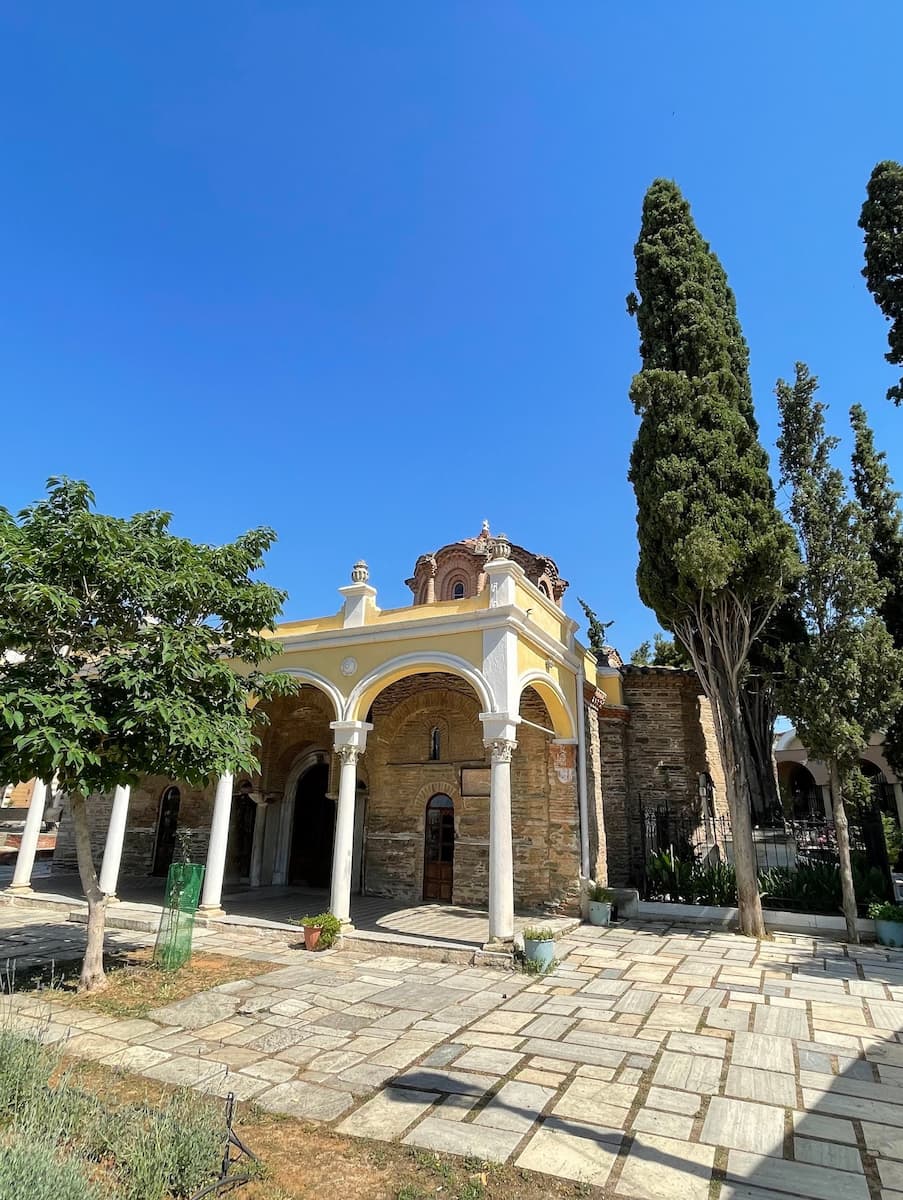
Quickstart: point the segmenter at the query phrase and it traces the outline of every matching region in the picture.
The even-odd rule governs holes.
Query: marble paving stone
[[[708,1200],[715,1150],[711,1147],[645,1133],[638,1133],[631,1146],[615,1189],[617,1194],[646,1200]]]
[[[612,1083],[602,1083],[590,1077],[581,1076],[574,1080],[558,1098],[553,1107],[553,1112],[560,1117],[583,1119],[593,1115],[604,1116],[607,1126],[622,1123],[637,1093],[637,1087]]]
[[[653,1086],[648,1091],[645,1102],[646,1106],[656,1109],[692,1116],[698,1113],[701,1103],[701,1097],[682,1091]]]
[[[137,1045],[131,1045],[100,1060],[102,1064],[118,1070],[140,1073],[144,1072],[148,1067],[156,1066],[172,1057],[170,1053],[153,1047]]]
[[[668,1040],[668,1049],[678,1053],[699,1054],[719,1058],[723,1058],[725,1054],[726,1043],[723,1038],[716,1036],[706,1036],[695,1034],[676,1032],[671,1034]]]
[[[469,1050],[456,1060],[455,1067],[462,1070],[488,1073],[502,1076],[508,1074],[521,1060],[523,1056],[517,1053],[495,1049],[477,1047]]]
[[[546,1105],[557,1094],[555,1089],[517,1081],[511,1081],[504,1084],[499,1091],[480,1112],[475,1119],[476,1124],[525,1133],[535,1121]]]
[[[263,1059],[257,1062],[246,1065],[242,1068],[242,1072],[268,1081],[272,1083],[281,1083],[293,1078],[298,1073],[295,1065],[283,1062],[277,1059]]]
[[[521,1032],[526,1036],[531,1037],[556,1039],[566,1033],[574,1023],[572,1019],[568,1017],[544,1015],[538,1017],[523,1028]]]
[[[679,1054],[665,1050],[662,1055],[652,1079],[657,1086],[707,1094],[715,1094],[719,1089],[722,1065],[720,1060],[700,1056],[696,1057],[684,1054]]]
[[[715,1009],[709,1008],[706,1013],[706,1025],[712,1028],[727,1030],[746,1031],[749,1025],[749,1013],[732,1008],[721,1008]]]
[[[882,1188],[890,1188],[903,1192],[903,1163],[879,1158],[876,1163]]]
[[[331,1121],[340,1115],[353,1105],[352,1095],[347,1092],[300,1080],[295,1080],[276,1085],[256,1097],[257,1103],[268,1110],[310,1120]]]
[[[833,1144],[828,1142],[796,1137],[794,1141],[794,1156],[797,1161],[821,1166],[840,1171],[862,1172],[863,1168],[859,1152],[855,1147]]]
[[[195,1087],[216,1076],[225,1076],[227,1068],[212,1061],[195,1057],[177,1055],[164,1062],[142,1069],[141,1074],[168,1083],[186,1087]]]
[[[600,1188],[604,1187],[616,1160],[623,1135],[618,1131],[550,1117],[533,1135],[516,1160],[518,1167],[547,1174]]]
[[[795,1009],[777,1008],[771,1006],[757,1005],[755,1013],[753,1027],[756,1033],[780,1037],[805,1039],[809,1037],[808,1021],[805,1013]]]
[[[794,1074],[795,1068],[792,1042],[786,1038],[739,1032],[734,1037],[731,1055],[732,1065],[790,1074]]]
[[[751,1103],[742,1100],[714,1097],[710,1103],[701,1134],[701,1140],[706,1143],[727,1148],[754,1151],[761,1154],[783,1157],[784,1125],[784,1109]]]
[[[448,1094],[437,1106],[431,1115],[444,1120],[461,1121],[465,1119],[479,1101],[477,1097],[454,1094]]]
[[[150,1011],[149,1016],[154,1022],[167,1025],[177,1025],[187,1029],[197,1030],[234,1015],[239,1006],[239,997],[219,992],[202,992],[188,998]]]
[[[439,1097],[437,1093],[419,1091],[412,1089],[387,1088],[347,1117],[337,1127],[338,1132],[357,1136],[388,1140],[399,1137],[410,1125],[427,1111]]]
[[[632,1124],[632,1130],[685,1140],[691,1137],[694,1124],[694,1118],[671,1112],[665,1112],[650,1108],[642,1108],[636,1115]]]
[[[65,1042],[65,1053],[79,1057],[98,1060],[114,1053],[123,1051],[128,1048],[128,1043],[97,1033],[88,1032],[78,1034]]]
[[[231,1093],[240,1101],[253,1099],[261,1092],[271,1086],[269,1081],[241,1072],[228,1072],[214,1075],[200,1082],[197,1086],[199,1090],[208,1094],[225,1098]]]
[[[589,1045],[579,1045],[568,1042],[558,1042],[539,1039],[528,1039],[521,1048],[524,1053],[572,1063],[582,1063],[613,1067],[620,1066],[625,1056],[625,1052]]]
[[[422,1068],[415,1068],[396,1076],[395,1084],[400,1087],[408,1087],[420,1090],[481,1096],[492,1087],[496,1080],[491,1076],[456,1070],[433,1070]]]
[[[797,1090],[794,1077],[776,1072],[758,1070],[741,1066],[731,1066],[728,1071],[725,1093],[729,1096],[758,1101],[762,1103],[795,1108],[797,1101]]]
[[[852,1145],[857,1144],[857,1137],[851,1122],[840,1118],[824,1116],[814,1113],[795,1111],[793,1115],[794,1132],[799,1135]],[[884,1126],[876,1126],[877,1129],[884,1129]]]
[[[892,1126],[863,1121],[862,1127],[867,1149],[872,1153],[885,1157],[903,1161],[903,1129],[900,1125]]]
[[[435,1151],[469,1156],[488,1161],[503,1162],[507,1160],[521,1139],[522,1132],[498,1129],[488,1126],[478,1126],[473,1123],[448,1121],[437,1117],[425,1117],[403,1140],[404,1144],[417,1146]]]
[[[824,1167],[794,1162],[737,1150],[729,1151],[726,1177],[728,1182],[755,1186],[764,1190],[768,1189],[814,1200],[870,1200],[869,1189],[864,1176],[832,1170]]]

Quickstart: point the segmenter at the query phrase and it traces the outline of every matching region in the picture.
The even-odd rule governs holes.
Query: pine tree
[[[803,364],[797,364],[794,385],[779,380],[776,391],[782,420],[779,446],[782,485],[791,489],[790,514],[805,569],[797,590],[807,636],[789,660],[784,690],[784,710],[793,721],[811,756],[828,764],[847,933],[853,943],[858,939],[845,795],[849,779],[872,734],[884,728],[900,702],[903,677],[903,653],[896,649],[879,612],[886,592],[868,550],[869,528],[860,505],[848,496],[842,473],[830,461],[838,440],[825,434],[825,406],[816,399],[817,381]]]
[[[642,420],[631,458],[630,475],[637,496],[640,557],[637,577],[641,598],[687,650],[713,708],[731,818],[741,929],[757,937],[764,934],[750,815],[750,754],[741,709],[741,695],[750,648],[799,569],[790,532],[777,511],[765,451],[759,442],[748,372],[748,352],[724,270],[693,222],[689,206],[674,183],[657,179],[645,195],[641,233],[635,249],[638,296],[628,298],[628,309],[637,315],[643,366],[632,382],[631,399]]]
[[[888,160],[877,164],[873,170],[867,186],[867,197],[862,208],[859,223],[865,234],[865,266],[862,273],[875,301],[891,325],[888,335],[889,350],[885,357],[893,365],[903,365],[903,164]],[[888,390],[887,397],[899,406],[903,401],[903,378],[899,383]]]
[[[865,410],[857,404],[850,409],[850,418],[855,437],[855,446],[852,461],[852,483],[857,500],[863,511],[869,530],[869,551],[879,578],[888,588],[879,610],[897,649],[903,649],[903,517],[899,505],[900,495],[894,488],[884,453],[876,450],[873,433],[868,424]],[[894,715],[885,733],[885,754],[896,772],[903,774],[903,706]]]

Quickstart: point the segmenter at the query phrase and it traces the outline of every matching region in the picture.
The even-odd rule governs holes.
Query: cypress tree
[[[868,549],[870,531],[859,504],[848,496],[843,476],[830,460],[838,439],[825,435],[825,406],[816,399],[817,381],[803,364],[797,364],[794,385],[779,380],[777,390],[781,418],[780,455],[782,485],[790,488],[790,515],[803,558],[804,572],[799,585],[800,611],[808,634],[788,662],[784,711],[792,718],[811,756],[823,760],[828,766],[848,938],[857,943],[856,908],[844,796],[851,774],[872,734],[884,728],[900,704],[903,654],[896,649],[879,612],[886,593]]]
[[[867,197],[862,207],[859,225],[864,232],[865,266],[862,272],[873,298],[891,325],[888,335],[889,349],[885,357],[890,364],[903,365],[903,164],[887,160],[877,164],[873,170],[867,186]],[[888,390],[887,397],[899,406],[903,401],[903,379]]]
[[[855,437],[855,444],[852,459],[852,481],[855,495],[868,527],[868,548],[879,578],[888,590],[878,610],[897,649],[903,649],[903,517],[899,505],[900,495],[894,488],[884,452],[877,451],[864,409],[858,404],[850,409],[850,418]],[[897,710],[885,733],[885,753],[894,770],[903,775],[903,708]]]
[[[765,452],[758,439],[748,372],[748,352],[724,269],[695,226],[687,203],[675,183],[656,179],[645,196],[640,236],[635,248],[637,293],[628,298],[628,309],[637,316],[643,369],[633,378],[630,395],[641,422],[631,458],[630,476],[637,498],[640,557],[637,578],[641,598],[687,650],[713,708],[731,818],[741,929],[757,937],[764,934],[750,815],[750,754],[741,708],[741,694],[751,647],[799,569],[790,532],[777,511]]]

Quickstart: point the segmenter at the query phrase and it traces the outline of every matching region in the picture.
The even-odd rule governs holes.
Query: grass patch
[[[173,971],[164,970],[152,962],[152,949],[148,947],[132,952],[111,955],[104,961],[109,985],[102,991],[95,993],[81,993],[77,991],[81,962],[58,966],[48,980],[30,980],[32,988],[40,988],[43,996],[70,1001],[108,1016],[130,1018],[146,1016],[151,1010],[189,997],[222,984],[263,974],[276,969],[278,965],[209,953],[196,952],[187,963]],[[20,980],[15,990],[25,990]]]

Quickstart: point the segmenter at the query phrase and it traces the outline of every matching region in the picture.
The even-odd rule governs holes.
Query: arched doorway
[[[423,900],[451,903],[453,894],[455,826],[454,821],[454,808],[452,799],[447,794],[436,794],[428,802],[426,812],[423,883]]]
[[[318,888],[328,887],[331,881],[332,859],[335,819],[335,802],[327,797],[329,781],[329,768],[327,763],[315,763],[300,777],[295,790],[292,839],[287,883]]]
[[[801,765],[794,765],[789,772],[787,784],[791,819],[802,821],[824,821],[824,809],[820,799],[818,787],[812,774],[807,768]]]
[[[161,798],[158,819],[158,823],[152,874],[156,876],[166,875],[173,859],[180,804],[180,791],[178,787],[170,786],[165,789]]]

